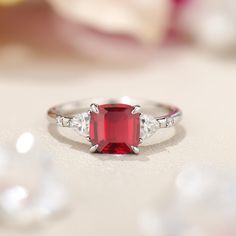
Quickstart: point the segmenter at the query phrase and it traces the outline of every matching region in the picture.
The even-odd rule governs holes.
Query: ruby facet
[[[99,113],[92,112],[90,120],[90,138],[92,145],[98,144],[97,151],[101,153],[120,154],[124,154],[133,153],[132,146],[136,147],[139,145],[140,135],[140,114],[132,114],[134,107],[129,105],[123,104],[106,104],[99,106]]]

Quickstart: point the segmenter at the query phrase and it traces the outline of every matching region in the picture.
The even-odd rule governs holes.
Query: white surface
[[[47,227],[30,231],[27,235],[42,236],[52,235],[115,236],[136,236],[141,235],[137,226],[137,214],[156,199],[157,194],[164,188],[164,182],[171,177],[186,164],[196,160],[227,171],[235,171],[236,163],[236,105],[236,63],[230,60],[215,58],[187,49],[161,52],[156,59],[145,65],[126,69],[120,69],[92,66],[75,59],[51,57],[47,58],[35,55],[28,51],[17,46],[17,51],[5,48],[0,51],[0,105],[1,109],[0,138],[1,143],[11,140],[22,132],[31,131],[39,137],[44,144],[46,149],[55,156],[55,162],[62,172],[72,194],[71,210],[64,216],[53,222]],[[87,98],[88,94],[93,97],[120,95],[136,96],[175,104],[182,108],[184,116],[178,135],[171,139],[142,149],[140,155],[118,158],[110,156],[92,155],[87,151],[89,147],[63,138],[54,133],[52,126],[49,130],[45,112],[51,105],[70,100]],[[1,227],[0,234],[5,236],[25,234],[27,232]],[[9,55],[8,50],[12,50],[12,56]]]

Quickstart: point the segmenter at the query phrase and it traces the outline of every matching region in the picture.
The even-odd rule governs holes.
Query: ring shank
[[[164,104],[151,101],[147,101],[142,99],[131,99],[127,97],[123,97],[118,99],[92,99],[81,101],[74,101],[55,106],[48,110],[48,116],[51,121],[55,122],[57,117],[62,117],[66,119],[71,119],[74,115],[87,110],[92,103],[100,104],[126,104],[134,106],[135,105],[140,105],[142,108],[142,113],[144,110],[146,114],[149,114],[154,116],[156,120],[160,123],[160,128],[164,128],[173,126],[181,120],[182,114],[181,110],[177,107]]]

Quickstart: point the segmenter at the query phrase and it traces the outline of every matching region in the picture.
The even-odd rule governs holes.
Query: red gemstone
[[[99,106],[99,113],[91,112],[90,127],[90,135],[91,143],[94,145],[98,144],[98,148],[97,151],[101,153],[124,154],[133,153],[131,146],[137,147],[139,143],[140,133],[140,121],[139,114],[131,114],[134,107],[129,105],[123,104],[106,104]]]

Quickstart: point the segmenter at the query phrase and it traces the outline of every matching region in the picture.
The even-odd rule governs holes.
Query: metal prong
[[[142,106],[136,105],[135,104],[134,108],[131,113],[134,114],[140,113],[141,107]]]
[[[132,149],[135,154],[139,154],[139,148],[134,146],[131,146]]]
[[[96,152],[99,145],[97,144],[95,145],[94,145],[90,148],[90,152],[93,153],[95,153]]]
[[[87,137],[86,135],[86,140],[90,142],[91,140],[89,134]]]
[[[140,144],[144,143],[143,142],[143,139],[141,137],[139,140]]]
[[[90,111],[93,112],[97,113],[98,115],[99,111],[98,105],[93,103],[93,104],[90,105]]]

